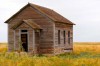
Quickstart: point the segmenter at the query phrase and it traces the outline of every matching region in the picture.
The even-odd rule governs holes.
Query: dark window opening
[[[58,30],[58,44],[60,44],[60,30]]]
[[[21,30],[21,32],[27,32],[27,30]]]
[[[70,37],[70,31],[68,31],[68,37]]]
[[[68,44],[70,44],[70,31],[68,31]]]
[[[66,43],[66,33],[67,32],[63,31],[64,43],[65,45]]]

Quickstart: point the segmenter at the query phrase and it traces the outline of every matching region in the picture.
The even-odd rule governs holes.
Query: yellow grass
[[[4,52],[7,51],[7,44],[5,43],[0,43],[0,52]]]
[[[55,56],[50,57],[42,56],[41,57],[37,56],[29,56],[26,54],[22,54],[20,55],[13,52],[11,53],[6,53],[7,49],[7,44],[0,44],[0,66],[100,66],[100,43],[92,42],[87,42],[83,43],[85,42],[80,43],[76,42],[75,44],[74,42],[74,51],[71,53],[67,53]]]
[[[77,53],[85,52],[94,53],[92,54],[96,53],[100,53],[100,43],[98,42],[85,42],[79,43],[81,42],[78,42],[74,43],[74,52]]]

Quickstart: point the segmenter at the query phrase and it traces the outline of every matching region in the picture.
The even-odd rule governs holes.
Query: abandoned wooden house
[[[66,52],[70,51],[69,52],[73,50],[73,27],[74,23],[73,23],[56,12],[54,10],[44,7],[30,3],[29,3],[21,9],[15,14],[11,17],[4,23],[7,23],[8,25],[8,50],[9,52],[13,51],[17,51],[21,50],[20,47],[22,46],[25,52],[31,52],[35,54],[58,54]],[[23,44],[20,44],[21,43]]]

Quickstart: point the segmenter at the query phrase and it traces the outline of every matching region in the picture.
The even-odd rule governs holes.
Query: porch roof
[[[13,29],[14,29],[14,30],[20,26],[21,24],[25,23],[29,26],[34,29],[43,29],[32,20],[30,19],[26,20],[24,20],[20,22],[19,22],[10,28]]]

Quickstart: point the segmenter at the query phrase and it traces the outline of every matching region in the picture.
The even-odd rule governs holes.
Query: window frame
[[[28,32],[28,30],[27,29],[23,29],[19,31],[22,33],[20,34],[27,34]]]

